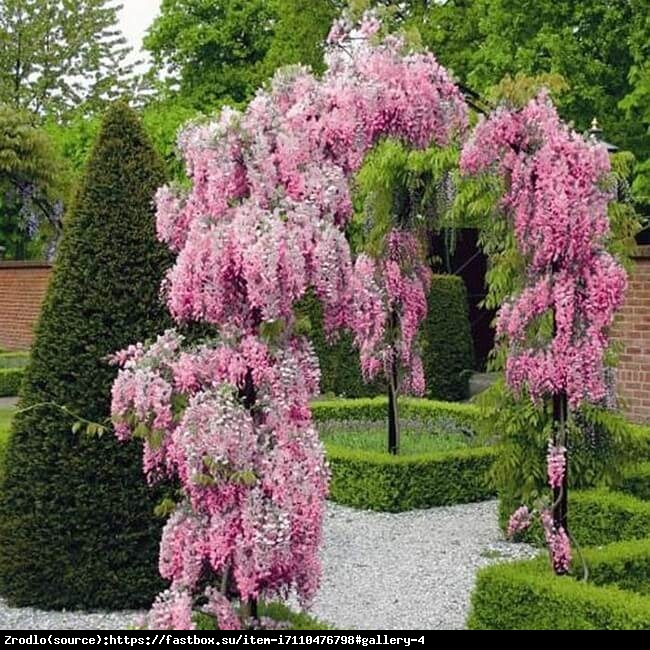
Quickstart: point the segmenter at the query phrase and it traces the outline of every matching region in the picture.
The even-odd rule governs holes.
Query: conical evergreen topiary
[[[152,514],[160,495],[146,485],[141,467],[141,450],[138,444],[120,445],[110,432],[100,438],[72,432],[74,420],[55,407],[40,406],[16,418],[6,453],[5,477],[0,488],[0,592],[13,604],[54,608],[130,608],[146,606],[162,586],[157,570],[157,554],[162,522]],[[102,422],[110,412],[110,391],[116,370],[107,364],[105,356],[135,341],[146,339],[163,330],[169,322],[158,293],[164,272],[171,262],[165,248],[156,242],[152,201],[156,190],[164,181],[164,169],[132,110],[120,102],[108,111],[74,206],[68,216],[22,390],[21,407],[52,401],[91,421]]]

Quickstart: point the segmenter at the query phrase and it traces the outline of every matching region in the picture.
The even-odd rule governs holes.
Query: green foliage
[[[133,88],[132,66],[126,65],[124,60],[130,49],[117,29],[119,7],[107,0],[85,0],[74,2],[54,0],[3,0],[0,6],[0,102],[41,115],[64,116],[82,104],[88,109],[95,110],[104,106],[107,100]]]
[[[471,404],[450,403],[411,398],[400,398],[399,403],[399,411],[402,418],[406,419],[432,421],[450,419],[462,426],[475,431],[479,429],[481,418],[481,412],[477,407]],[[387,398],[383,397],[376,398],[319,400],[311,403],[311,409],[313,417],[316,422],[361,420],[366,421],[382,421],[386,418],[387,410]]]
[[[264,73],[270,77],[280,67],[291,64],[302,64],[310,67],[317,73],[324,71],[324,45],[333,21],[338,16],[342,2],[338,0],[270,0],[276,19],[273,30],[273,37],[264,61]]]
[[[452,401],[461,401],[469,396],[469,377],[474,366],[473,347],[469,317],[467,292],[461,277],[436,275],[433,280],[428,299],[428,315],[421,328],[423,343],[423,363],[425,375],[427,396],[433,399]]]
[[[26,366],[29,360],[29,352],[11,352],[1,353],[0,351],[0,369],[13,368],[22,368]]]
[[[24,368],[0,368],[0,397],[11,397],[18,396],[24,375]]]
[[[620,489],[624,492],[640,499],[650,501],[650,462],[646,462],[626,472]]]
[[[569,494],[569,526],[571,535],[581,547],[605,545],[612,542],[650,537],[650,502],[638,499],[632,496],[618,492],[601,489],[597,490],[575,491]]]
[[[198,110],[213,110],[223,103],[242,103],[249,99],[264,79],[264,60],[272,39],[272,8],[266,0],[162,0],[159,14],[150,28],[143,45],[152,55],[156,70],[165,73],[169,86],[178,86],[181,97]]]
[[[482,414],[481,429],[486,436],[498,434],[498,459],[492,470],[491,477],[498,490],[500,501],[500,518],[503,525],[515,509],[524,504],[532,507],[538,499],[548,494],[546,467],[547,444],[553,433],[552,413],[548,404],[538,406],[525,396],[518,399],[501,380],[477,398]],[[568,435],[569,482],[571,488],[580,488],[620,484],[626,466],[633,458],[635,450],[631,428],[620,414],[593,407],[584,407],[570,424]]]
[[[185,178],[184,167],[177,152],[177,136],[180,129],[184,124],[197,117],[197,111],[183,103],[179,98],[170,98],[166,100],[158,100],[148,104],[142,112],[143,125],[152,141],[156,150],[166,163],[171,176],[180,179]]]
[[[614,544],[603,549],[594,549],[584,552],[593,582],[587,583],[568,577],[558,577],[552,574],[546,561],[540,560],[493,566],[482,570],[479,574],[473,595],[468,627],[472,630],[484,629],[493,630],[646,630],[650,628],[650,597],[642,593],[650,578],[650,539]],[[580,567],[576,561],[573,570],[580,576]]]
[[[397,456],[381,453],[347,449],[326,444],[327,456],[332,474],[330,486],[330,499],[338,503],[362,509],[390,512],[400,512],[416,509],[486,500],[494,496],[495,492],[488,480],[487,475],[495,459],[495,450],[488,448],[471,448],[452,451],[403,456]]]
[[[441,400],[462,400],[467,398],[469,377],[473,366],[473,347],[470,328],[466,292],[462,279],[452,276],[436,275],[429,296],[428,315],[420,330],[422,353],[428,397]],[[359,355],[350,334],[344,333],[334,342],[327,342],[322,323],[322,308],[318,300],[311,294],[302,301],[299,314],[308,321],[305,332],[313,343],[320,363],[322,393],[353,398],[374,396],[385,392],[384,382],[381,378],[369,384],[365,383],[361,373]]]
[[[0,488],[0,591],[12,604],[53,608],[136,608],[148,605],[161,586],[156,560],[162,522],[152,516],[161,494],[147,485],[141,470],[141,450],[138,443],[120,444],[111,434],[98,438],[71,432],[75,420],[60,408],[40,407],[16,415],[6,455],[6,473]],[[121,102],[108,111],[73,208],[69,213],[21,392],[21,407],[25,408],[50,401],[92,422],[103,422],[110,413],[110,387],[117,371],[106,362],[106,355],[162,331],[169,321],[159,297],[159,285],[170,260],[169,254],[155,239],[152,199],[155,191],[165,180],[164,169],[133,112]]]
[[[321,376],[321,393],[326,394],[332,394],[352,398],[372,396],[383,391],[383,384],[379,381],[368,384],[363,380],[360,364],[359,354],[354,344],[352,334],[342,332],[337,340],[329,342],[326,337],[323,325],[323,315],[321,303],[313,294],[309,294],[302,301],[298,309],[299,316],[302,320],[304,331],[312,343],[319,361]]]
[[[329,626],[303,612],[294,612],[284,605],[280,603],[259,603],[259,616],[271,619],[283,625],[282,630],[325,630],[334,629]],[[204,631],[215,631],[219,629],[215,617],[204,614],[199,614],[195,616],[197,630]]]
[[[47,134],[34,126],[29,115],[0,102],[0,245],[6,249],[4,256],[8,259],[38,257],[45,237],[55,235],[60,225],[55,208],[57,202],[67,197],[66,182],[58,174],[62,162]],[[45,224],[42,230],[43,237],[34,242],[29,240],[21,210],[33,213]],[[34,195],[27,206],[20,194],[21,189],[27,186],[33,187]]]

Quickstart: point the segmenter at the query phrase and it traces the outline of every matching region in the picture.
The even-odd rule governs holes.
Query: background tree
[[[301,63],[310,66],[317,72],[322,72],[325,40],[333,21],[345,4],[344,0],[197,0],[163,0],[160,14],[150,28],[143,45],[153,56],[155,73],[162,73],[166,88],[179,96],[185,104],[205,112],[212,112],[224,103],[241,105],[251,98],[256,89],[282,65]]]
[[[164,181],[164,169],[133,112],[125,104],[116,104],[106,116],[72,211],[68,214],[55,268],[36,334],[22,392],[21,407],[34,409],[17,415],[6,454],[6,467],[0,491],[0,591],[13,604],[57,608],[134,608],[148,605],[160,586],[155,560],[162,523],[152,515],[160,496],[143,482],[139,445],[120,445],[112,436],[92,437],[73,431],[74,419],[59,408],[35,405],[51,401],[91,421],[102,422],[110,413],[110,387],[116,374],[104,357],[135,339],[145,339],[166,328],[167,314],[159,298],[159,286],[171,257],[155,238],[152,202],[156,190]]]
[[[55,240],[61,230],[62,201],[67,194],[65,179],[57,172],[65,164],[57,155],[52,142],[44,132],[33,126],[29,116],[6,105],[0,104],[0,244],[4,249],[5,258],[22,259],[38,256]]]
[[[117,28],[117,14],[122,5],[117,5],[111,0],[3,0],[0,4],[0,100],[13,106],[40,114],[63,116],[83,103],[87,109],[94,110],[131,87],[132,69],[123,62],[129,51],[124,38]]]
[[[174,88],[197,109],[217,108],[222,102],[241,103],[249,99],[264,78],[263,61],[271,43],[273,11],[266,0],[163,0],[159,15],[151,26],[144,41],[144,46],[152,55],[156,71],[164,74],[167,84]]]

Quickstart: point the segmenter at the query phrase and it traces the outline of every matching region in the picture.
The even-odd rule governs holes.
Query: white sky
[[[133,48],[137,59],[140,55],[142,39],[146,31],[151,24],[158,13],[160,4],[160,0],[121,0],[123,8],[120,14],[120,26],[129,43]]]

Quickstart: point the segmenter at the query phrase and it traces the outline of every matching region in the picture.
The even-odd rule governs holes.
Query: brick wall
[[[31,345],[33,338],[33,329],[37,320],[46,291],[51,270],[50,265],[42,263],[24,262],[0,262],[0,348],[8,350],[27,350]]]
[[[637,423],[650,423],[650,246],[644,246],[639,248],[635,257],[635,267],[631,276],[626,304],[618,318],[612,334],[621,345],[617,375],[619,392],[625,401],[630,418]]]

